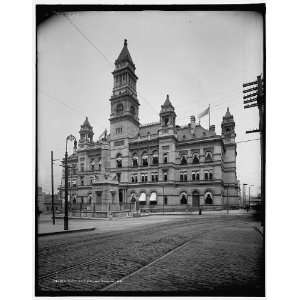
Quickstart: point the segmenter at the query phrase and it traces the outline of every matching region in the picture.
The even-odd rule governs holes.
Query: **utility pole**
[[[55,224],[55,217],[54,200],[54,187],[53,170],[53,165],[54,161],[53,156],[53,151],[51,151],[51,200],[52,216],[52,222],[54,226]]]
[[[265,189],[264,185],[265,171],[265,153],[264,149],[265,141],[265,85],[264,80],[260,74],[255,81],[243,84],[243,88],[247,88],[243,90],[244,96],[243,95],[244,103],[244,109],[246,109],[254,107],[258,107],[259,113],[259,129],[257,129],[246,131],[247,134],[256,132],[260,132],[260,141],[261,163],[261,188],[262,210],[262,225],[264,226],[265,199]]]
[[[68,154],[66,150],[65,155],[64,167],[65,171],[65,195],[64,203],[65,207],[64,224],[64,230],[68,230],[68,161],[67,163]]]
[[[228,191],[228,185],[227,187],[227,214],[229,214],[229,204]]]

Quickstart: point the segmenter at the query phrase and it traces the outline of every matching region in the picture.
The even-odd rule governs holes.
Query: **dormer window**
[[[187,164],[187,160],[185,155],[182,155],[181,158],[181,165],[186,165]]]
[[[194,153],[193,156],[193,164],[199,164],[200,163],[199,158],[199,157],[198,153]]]
[[[213,160],[212,157],[212,152],[210,151],[206,151],[205,154],[205,161],[212,161]]]

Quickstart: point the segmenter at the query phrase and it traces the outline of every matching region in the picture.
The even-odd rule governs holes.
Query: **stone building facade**
[[[70,169],[69,178],[70,200],[73,204],[77,203],[96,204],[100,205],[110,203],[138,203],[140,207],[171,206],[207,207],[216,205],[220,207],[239,205],[238,186],[236,171],[235,121],[228,108],[221,123],[222,135],[216,135],[214,124],[207,129],[196,123],[194,115],[186,126],[176,126],[176,112],[168,94],[161,107],[158,122],[142,125],[139,119],[139,102],[136,87],[138,78],[135,73],[135,65],[128,50],[126,39],[123,48],[115,63],[115,69],[113,73],[113,86],[112,95],[109,100],[111,108],[109,134],[105,131],[95,142],[93,128],[87,118],[80,127],[78,146],[68,160]],[[65,187],[61,186],[62,192]]]

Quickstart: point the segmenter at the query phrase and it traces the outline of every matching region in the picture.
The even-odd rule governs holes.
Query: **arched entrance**
[[[194,191],[192,194],[192,206],[195,207],[199,207],[200,205],[200,195],[198,191]]]
[[[180,204],[185,205],[187,204],[187,195],[184,191],[182,194],[181,192],[180,199]]]

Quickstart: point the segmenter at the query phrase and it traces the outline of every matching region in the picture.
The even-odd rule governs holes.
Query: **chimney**
[[[210,125],[209,130],[211,132],[215,132],[215,125]]]
[[[195,116],[193,115],[191,116],[190,117],[190,121],[192,125],[195,124]]]

